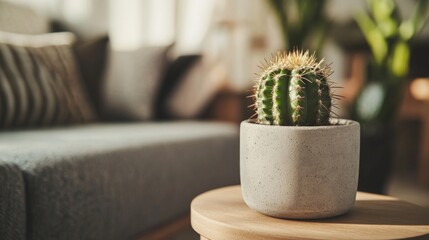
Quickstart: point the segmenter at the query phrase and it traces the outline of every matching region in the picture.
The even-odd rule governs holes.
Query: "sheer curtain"
[[[109,0],[109,33],[114,49],[131,49],[146,45],[165,45],[174,43],[174,51],[175,55],[190,54],[203,54],[208,57],[222,62],[227,74],[227,81],[230,88],[239,90],[248,89],[252,84],[254,73],[258,71],[257,65],[261,64],[261,59],[270,57],[271,53],[279,50],[282,46],[281,36],[278,32],[275,20],[267,6],[264,0],[144,0]]]
[[[203,40],[209,28],[211,21],[215,0],[206,0],[202,1],[196,0],[129,0],[125,1],[121,0],[109,0],[109,35],[115,48],[130,49],[140,46],[147,46],[166,45],[175,43],[175,50],[180,54],[198,53],[201,52]]]
[[[261,63],[261,59],[270,57],[270,53],[274,52],[282,47],[282,41],[274,18],[267,7],[266,0],[36,0],[7,0],[20,4],[24,4],[31,7],[40,13],[58,21],[68,29],[78,34],[81,39],[89,39],[106,34],[110,37],[112,47],[116,50],[130,50],[145,46],[168,45],[174,43],[174,51],[175,55],[190,54],[203,54],[213,59],[217,59],[222,62],[227,73],[227,81],[232,89],[249,89],[255,74],[258,70],[257,65]]]
[[[176,1],[174,0],[115,0],[109,0],[109,22],[108,31],[112,46],[116,50],[129,50],[136,49],[142,46],[163,45],[167,45],[174,42],[175,36]]]

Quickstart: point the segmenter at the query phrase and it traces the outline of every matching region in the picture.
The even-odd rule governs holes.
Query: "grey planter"
[[[241,184],[244,201],[250,208],[267,215],[283,218],[302,219],[313,219],[330,217],[342,214],[350,210],[354,205],[357,189],[359,166],[360,128],[358,122],[347,120],[334,120],[335,125],[325,126],[273,126],[257,124],[246,121],[242,121],[240,129],[240,170]]]

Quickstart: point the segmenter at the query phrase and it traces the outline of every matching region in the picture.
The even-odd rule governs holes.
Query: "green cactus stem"
[[[280,52],[269,62],[264,66],[261,74],[256,83],[254,96],[255,100],[255,109],[257,116],[257,123],[268,125],[287,125],[302,126],[329,125],[329,120],[331,113],[331,100],[333,96],[330,91],[330,86],[328,82],[328,78],[331,73],[331,69],[327,66],[323,64],[323,60],[317,61],[315,55],[310,55],[308,52],[296,51],[290,52]]]

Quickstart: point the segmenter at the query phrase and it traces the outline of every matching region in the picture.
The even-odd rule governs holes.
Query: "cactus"
[[[331,73],[330,67],[323,64],[323,60],[317,61],[315,55],[310,55],[309,53],[295,50],[291,52],[280,52],[262,67],[262,73],[256,82],[254,95],[255,101],[254,105],[257,116],[256,122],[260,124],[271,125],[291,125],[300,126],[329,125],[329,120],[331,113],[331,99],[336,97],[330,91],[331,87],[327,79]]]

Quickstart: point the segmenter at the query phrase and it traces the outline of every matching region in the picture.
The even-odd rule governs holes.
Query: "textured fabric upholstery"
[[[239,183],[238,132],[235,126],[217,123],[185,122],[165,123],[98,124],[43,130],[4,132],[0,134],[0,159],[19,165],[23,171],[27,184],[27,210],[28,236],[30,240],[71,239],[129,239],[138,233],[187,212],[191,201],[196,195],[209,189]]]
[[[26,231],[25,192],[23,176],[19,168],[14,164],[5,162],[0,159],[0,239],[5,240],[26,240]]]

